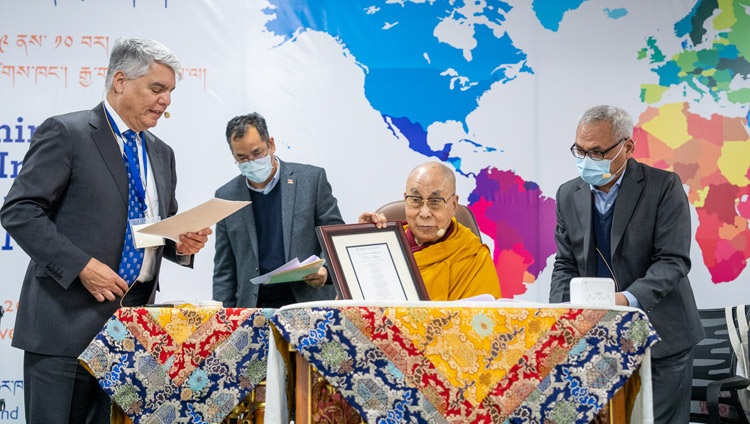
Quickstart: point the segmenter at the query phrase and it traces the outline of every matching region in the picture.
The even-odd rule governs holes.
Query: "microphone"
[[[164,110],[163,116],[167,119],[168,119],[172,116],[171,115],[169,112],[165,111]]]
[[[608,172],[602,174],[602,178],[608,179],[612,177],[613,175],[612,173]],[[625,161],[621,167],[616,171],[615,170],[615,174],[619,173],[622,169],[624,169],[627,164],[627,161]]]
[[[444,228],[441,228],[437,230],[437,234],[436,232],[438,238],[442,238],[445,235],[446,231]]]
[[[620,291],[619,284],[614,274],[613,270],[606,259],[602,253],[597,247],[594,248],[603,261],[613,278],[613,280],[615,284],[615,289],[618,293]]]

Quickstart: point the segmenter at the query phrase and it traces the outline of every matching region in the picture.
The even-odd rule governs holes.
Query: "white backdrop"
[[[157,38],[178,54],[187,73],[173,94],[170,120],[162,119],[153,131],[174,148],[178,165],[178,199],[183,210],[211,198],[216,188],[237,174],[224,137],[226,122],[234,116],[256,110],[266,117],[281,159],[315,164],[326,169],[346,222],[355,222],[357,215],[401,196],[405,176],[412,167],[431,158],[410,147],[406,136],[389,129],[365,92],[368,69],[346,41],[325,31],[301,30],[290,41],[265,26],[275,17],[265,0],[235,0],[223,2],[201,0],[0,0],[0,196],[6,194],[28,147],[31,126],[39,125],[47,116],[92,107],[102,100],[104,75],[111,46],[119,36]],[[590,105],[605,103],[623,106],[637,118],[646,107],[641,96],[641,84],[659,82],[649,62],[636,58],[650,36],[658,40],[660,49],[669,56],[685,49],[685,37],[676,36],[673,25],[692,12],[695,0],[645,1],[575,0],[556,29],[540,24],[540,12],[525,1],[512,1],[501,26],[524,53],[533,72],[518,72],[513,80],[494,84],[478,96],[476,108],[460,119],[434,123],[426,129],[428,144],[433,148],[467,138],[492,149],[480,151],[471,144],[455,144],[453,153],[461,157],[461,169],[468,177],[459,179],[458,195],[463,203],[475,188],[473,175],[488,167],[511,171],[524,180],[536,183],[543,197],[552,198],[558,185],[575,176],[575,165],[567,150],[573,139],[576,117]],[[8,311],[0,326],[0,399],[6,400],[6,411],[0,412],[0,422],[23,422],[22,352],[10,347],[21,282],[29,259],[0,228],[0,302]],[[158,300],[199,300],[211,298],[213,238],[190,270],[165,262]],[[701,248],[694,243],[691,276],[699,307],[713,307],[750,299],[747,268],[732,282],[714,283],[703,261]],[[553,254],[536,259],[547,266],[523,285],[517,298],[546,301]],[[695,113],[719,113],[746,119],[747,105],[693,100]],[[461,26],[440,34],[455,45],[472,43]],[[687,87],[668,90],[662,101],[686,101]],[[372,1],[361,6],[386,8],[389,2]],[[625,16],[612,12],[627,8]],[[494,246],[491,236],[483,238]]]

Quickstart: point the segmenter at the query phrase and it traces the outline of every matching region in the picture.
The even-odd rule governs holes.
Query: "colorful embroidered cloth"
[[[273,315],[274,310],[228,308],[224,309],[186,308],[120,308],[78,359],[98,380],[101,386],[135,423],[219,423],[260,382],[265,379],[271,333],[268,319]]]
[[[271,319],[282,334],[357,410],[367,423],[423,422],[428,423],[558,423],[589,422],[634,372],[658,337],[644,314],[639,311],[554,308],[439,306],[401,306],[397,307],[351,306],[328,307],[322,305],[283,308]]]

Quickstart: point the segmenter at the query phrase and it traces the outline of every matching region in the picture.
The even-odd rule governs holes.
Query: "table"
[[[416,302],[393,305],[372,302],[338,301],[291,305],[278,310],[272,320],[282,335],[343,397],[369,423],[413,422],[466,423],[590,422],[644,361],[648,363],[650,346],[659,340],[643,311],[631,308],[591,309],[576,306],[486,302]],[[643,421],[648,423],[651,409],[650,393],[642,398]],[[306,410],[297,402],[297,424],[310,423]],[[643,366],[646,375],[644,387],[650,387],[649,366]]]
[[[267,380],[266,419],[270,422],[285,422],[284,367],[276,349],[269,322],[275,309],[201,308],[184,305],[176,308],[121,308],[109,319],[100,332],[80,356],[79,360],[98,380],[105,391],[133,422],[186,423],[219,423],[262,381]]]

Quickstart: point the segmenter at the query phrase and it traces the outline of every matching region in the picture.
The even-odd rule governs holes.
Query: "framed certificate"
[[[411,301],[430,300],[413,255],[409,249],[402,225],[397,222],[388,222],[386,228],[378,228],[373,224],[351,224],[324,226],[317,227],[316,232],[331,265],[332,277],[338,293],[341,299]]]

